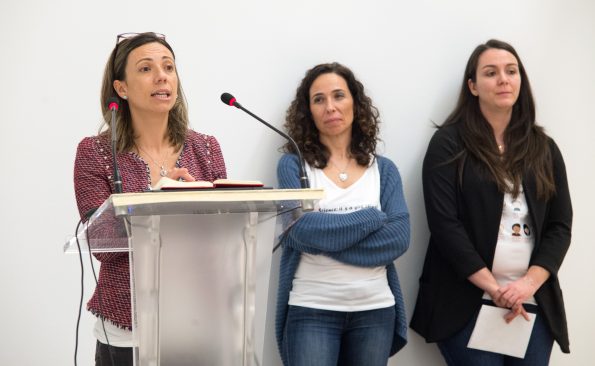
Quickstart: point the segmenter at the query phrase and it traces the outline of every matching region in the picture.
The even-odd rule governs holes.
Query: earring
[[[121,97],[122,99],[127,100],[128,98],[128,97],[124,95],[124,96]]]

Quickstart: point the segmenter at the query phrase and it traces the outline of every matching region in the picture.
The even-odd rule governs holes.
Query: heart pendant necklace
[[[347,163],[343,169],[340,169],[333,161],[329,159],[329,161],[338,172],[338,177],[341,182],[344,182],[348,180],[349,178],[349,176],[347,172],[347,168],[349,167],[351,160],[351,158],[350,157]]]

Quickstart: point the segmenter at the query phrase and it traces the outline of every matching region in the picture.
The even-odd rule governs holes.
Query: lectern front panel
[[[132,217],[133,259],[135,296],[135,338],[139,343],[137,355],[137,365],[169,365],[186,366],[207,365],[230,366],[260,364],[257,360],[262,359],[264,334],[261,329],[255,329],[254,319],[264,319],[266,315],[266,305],[255,310],[256,298],[268,299],[268,282],[259,287],[255,270],[257,266],[267,282],[270,267],[271,249],[270,240],[264,240],[270,245],[257,246],[256,238],[265,230],[269,239],[273,236],[275,220],[265,220],[262,224],[257,224],[259,213],[229,213],[221,214],[149,216]]]

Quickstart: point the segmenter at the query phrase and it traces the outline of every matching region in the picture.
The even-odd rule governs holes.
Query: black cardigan
[[[458,162],[451,159],[464,148],[459,132],[459,123],[437,130],[430,142],[423,164],[423,188],[427,219],[431,235],[422,273],[417,301],[410,326],[430,343],[445,340],[463,328],[481,306],[483,291],[466,279],[484,266],[491,270],[496,246],[503,205],[503,196],[496,184],[480,173],[480,164],[468,155],[463,170],[462,188],[459,182]],[[572,210],[564,162],[561,153],[551,138],[549,144],[551,151],[556,189],[555,195],[547,201],[537,199],[535,177],[527,173],[523,178],[523,187],[531,218],[535,228],[535,245],[529,264],[544,267],[551,275],[536,293],[535,298],[555,339],[564,353],[569,353],[569,342],[564,305],[557,274],[570,243],[572,218]]]

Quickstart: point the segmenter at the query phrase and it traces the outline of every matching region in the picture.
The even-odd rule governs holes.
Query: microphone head
[[[120,102],[118,98],[114,97],[110,97],[107,101],[108,109],[111,110],[116,110],[116,112],[119,108],[119,106]]]
[[[222,95],[221,93],[221,98],[222,102],[230,106],[234,106],[236,103],[236,98],[232,95],[229,93],[223,93]]]

